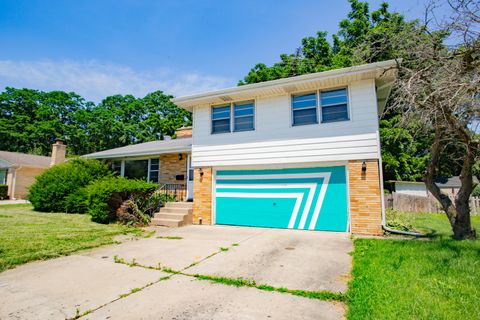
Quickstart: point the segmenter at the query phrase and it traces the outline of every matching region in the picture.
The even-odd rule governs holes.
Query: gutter
[[[383,179],[383,164],[381,154],[381,148],[379,132],[378,130],[377,133],[378,155],[379,163],[380,188],[381,196],[381,203],[382,225],[382,229],[390,233],[395,234],[405,235],[417,237],[425,237],[425,235],[421,233],[406,231],[398,230],[387,227],[386,222],[385,198],[384,192]]]

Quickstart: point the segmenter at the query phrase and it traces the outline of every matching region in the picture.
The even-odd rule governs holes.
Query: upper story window
[[[254,101],[245,101],[231,104],[212,107],[212,134],[231,132],[233,127],[233,132],[254,130]]]
[[[318,123],[317,116],[317,96],[315,92],[313,93],[298,95],[294,95],[292,98],[293,125],[302,125]]]
[[[249,101],[251,102],[233,103],[234,115],[234,131],[243,131],[254,130],[254,101]]]
[[[231,131],[230,127],[231,117],[231,105],[229,104],[230,105],[213,107],[212,110],[212,133],[222,133],[229,132]]]
[[[348,107],[347,88],[340,89],[327,91],[322,91],[320,94],[320,101],[322,116],[322,122],[327,122],[342,121],[349,120]]]
[[[330,90],[292,96],[293,125],[302,125],[318,123],[317,108],[317,94],[320,94],[319,102],[320,100],[321,122],[324,123],[349,120],[348,103],[348,93],[347,88],[342,88],[340,89]]]

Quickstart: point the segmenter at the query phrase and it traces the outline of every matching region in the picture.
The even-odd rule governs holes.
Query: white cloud
[[[7,86],[21,88],[29,88],[47,91],[51,90],[74,91],[88,100],[98,102],[104,97],[115,94],[132,94],[138,97],[142,97],[148,93],[157,90],[176,96],[187,95],[200,92],[224,88],[233,84],[232,80],[223,77],[193,73],[178,73],[168,69],[161,69],[145,71],[140,71],[124,66],[107,63],[101,63],[97,61],[77,62],[68,60],[60,61],[45,60],[39,61],[26,61],[0,60],[0,92]]]

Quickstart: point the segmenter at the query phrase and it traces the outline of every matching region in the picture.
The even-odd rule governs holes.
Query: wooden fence
[[[439,203],[433,196],[425,197],[409,195],[394,192],[394,193],[385,195],[385,202],[386,208],[394,209],[398,211],[413,212],[427,212],[432,213],[439,212],[443,212]],[[472,215],[480,215],[480,197],[472,197],[470,200],[470,207]]]

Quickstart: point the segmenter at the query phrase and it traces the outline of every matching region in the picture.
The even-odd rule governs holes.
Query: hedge
[[[66,212],[85,213],[86,208],[84,202],[78,200],[80,190],[85,186],[101,178],[114,175],[113,173],[105,163],[98,160],[77,158],[70,160],[65,163],[56,165],[35,178],[37,179],[29,189],[28,199],[32,204],[35,210],[47,212]]]
[[[3,184],[0,184],[0,200],[2,200],[7,199],[8,195],[8,186]]]
[[[83,193],[86,198],[86,205],[88,209],[88,214],[90,214],[93,221],[100,223],[107,223],[116,220],[116,211],[125,201],[137,197],[148,197],[153,193],[157,186],[156,184],[143,181],[144,180],[132,180],[120,177],[108,177],[97,181],[85,187]]]

